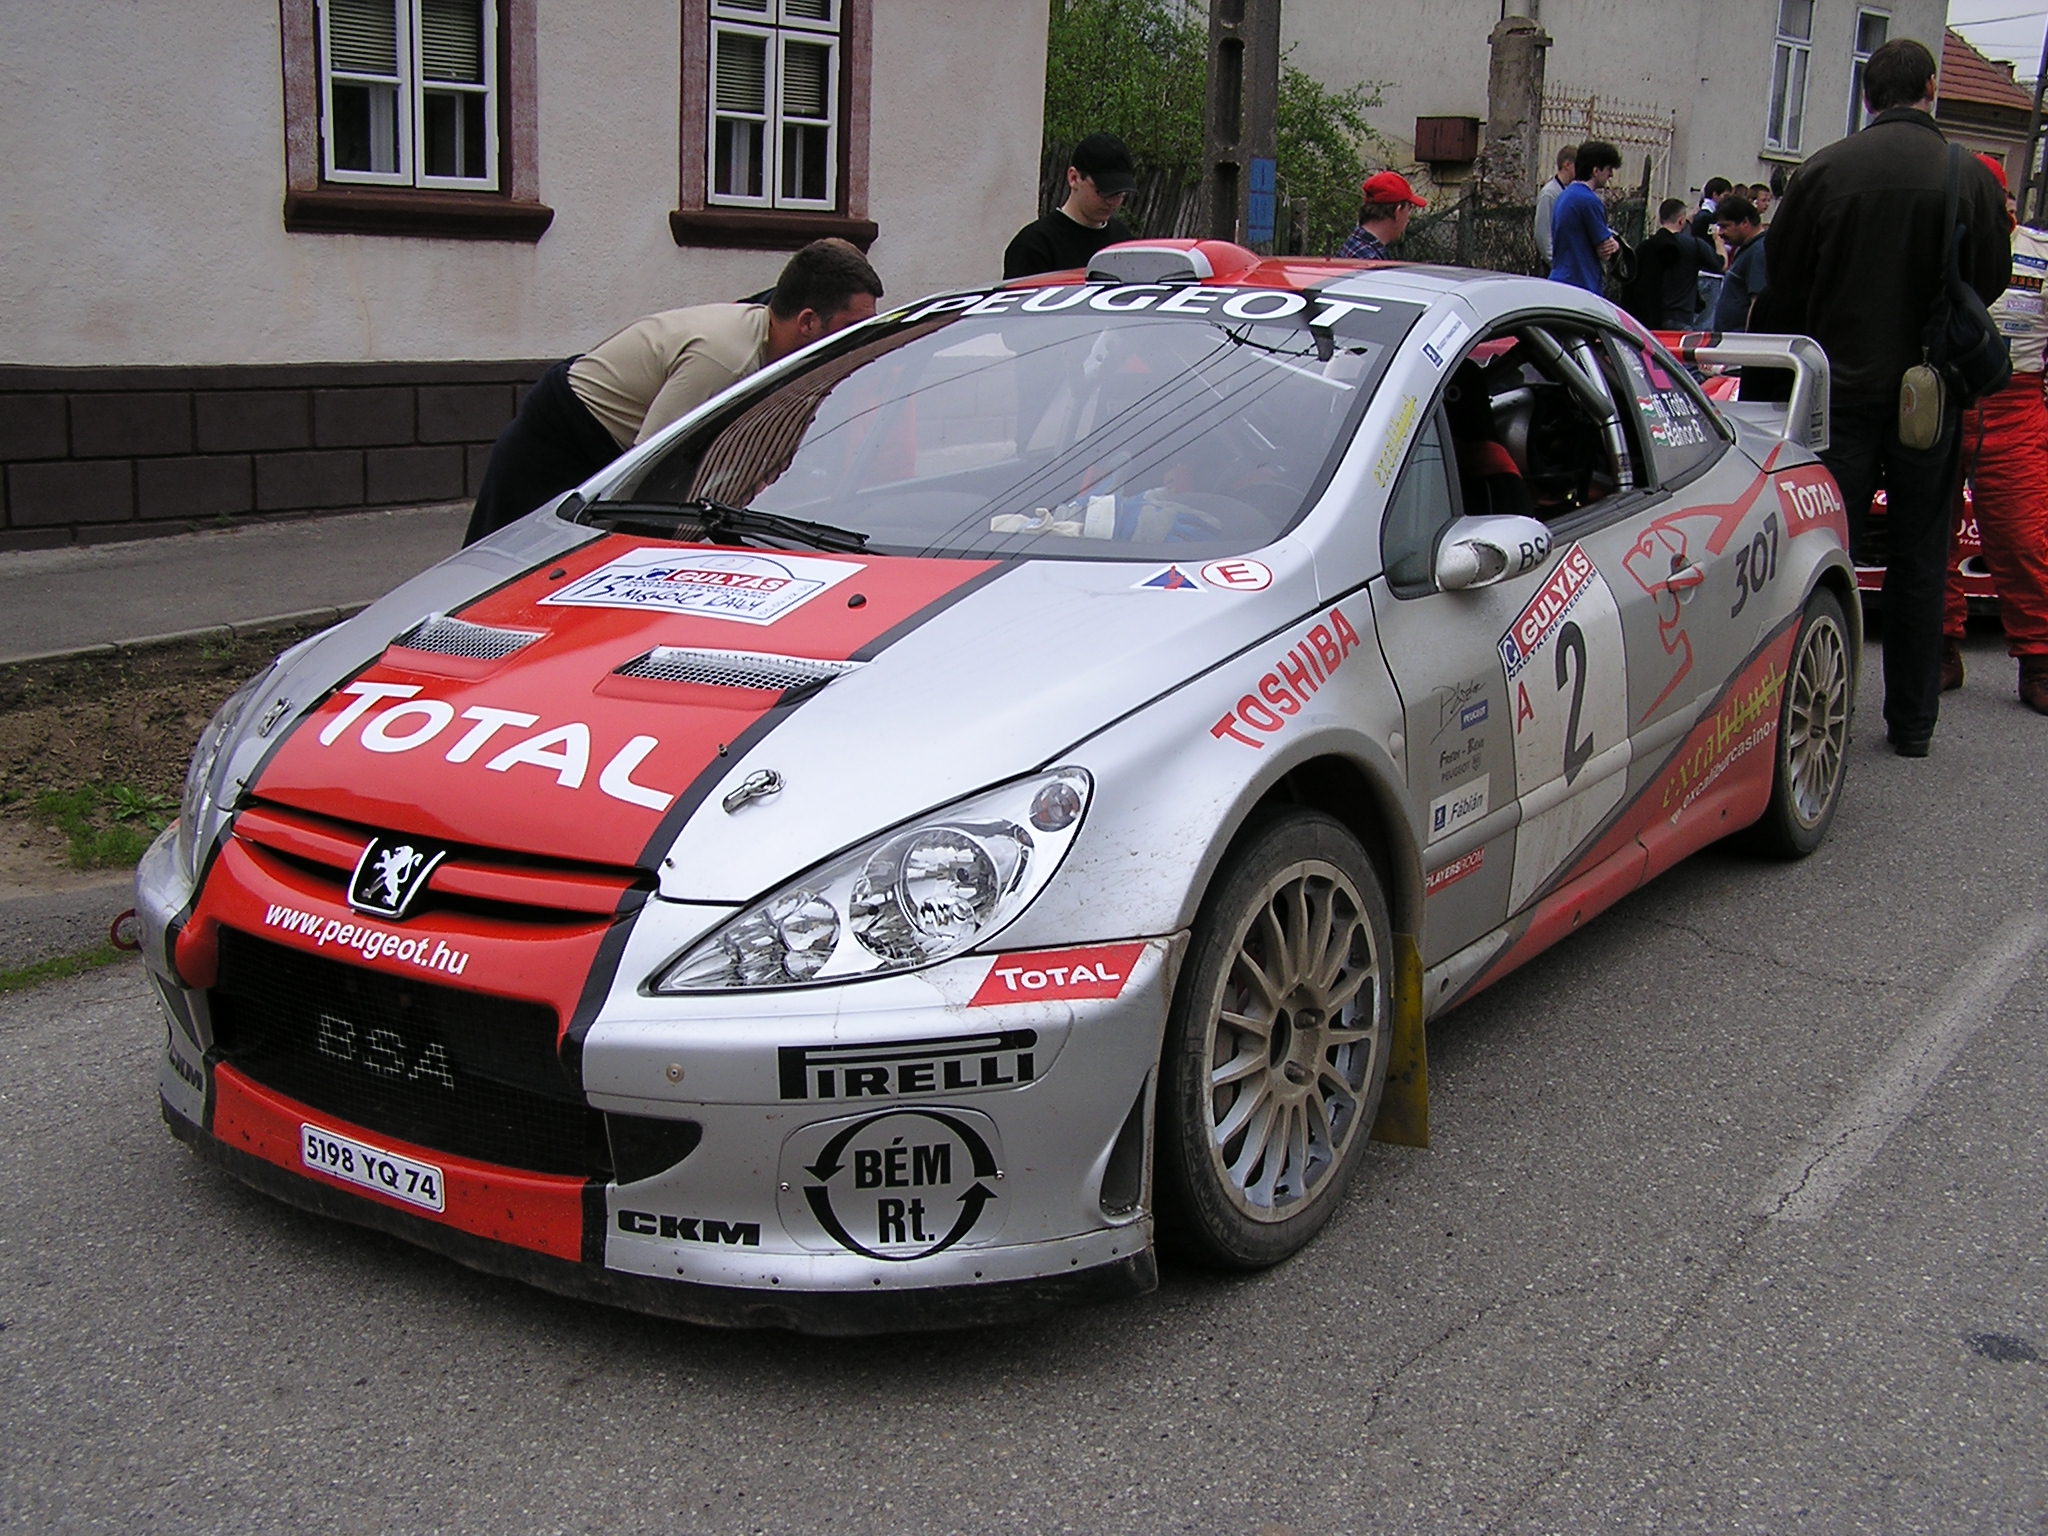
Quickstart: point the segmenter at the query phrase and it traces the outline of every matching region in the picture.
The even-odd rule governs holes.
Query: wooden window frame
[[[838,59],[838,127],[833,175],[835,194],[832,208],[781,208],[713,203],[709,195],[712,25],[711,0],[680,0],[681,32],[678,206],[669,215],[672,236],[679,246],[793,250],[811,240],[831,236],[848,239],[865,250],[875,239],[878,228],[868,215],[873,15],[875,0],[839,0]],[[744,26],[738,17],[723,16],[720,23]]]
[[[1800,155],[1803,150],[1810,82],[1814,14],[1818,9],[1817,0],[1808,0],[1807,33],[1802,38],[1784,31],[1784,0],[1778,1],[1769,89],[1767,95],[1764,147],[1767,154]],[[1784,69],[1785,91],[1781,101],[1778,85],[1781,61]],[[1797,80],[1796,101],[1792,81],[1796,72]]]
[[[380,185],[327,179],[320,119],[323,107],[318,0],[280,0],[286,163],[285,228],[296,233],[343,233],[536,242],[552,222],[554,211],[538,200],[536,24],[537,0],[496,0],[496,191],[460,190],[439,186]]]
[[[1851,78],[1848,107],[1847,133],[1855,133],[1871,120],[1863,99],[1863,84],[1864,68],[1874,49],[1867,51],[1861,47],[1864,22],[1867,17],[1882,19],[1885,25],[1885,41],[1890,40],[1891,11],[1878,6],[1860,5],[1855,9],[1851,42]]]

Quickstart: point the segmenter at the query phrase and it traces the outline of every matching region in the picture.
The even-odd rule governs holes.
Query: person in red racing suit
[[[2048,354],[2048,313],[2044,313],[2043,277],[2048,277],[2048,234],[2016,225],[2012,235],[2012,272],[2009,287],[1990,308],[2010,349],[2013,373],[2010,383],[1964,413],[1961,443],[1984,555],[1997,591],[2009,653],[2018,659],[2020,700],[2029,708],[2048,715],[2048,405],[2044,405],[2044,354]],[[1962,686],[1963,667],[1960,645],[1968,612],[1958,576],[1952,570],[1946,590],[1942,682],[1944,690]],[[2004,187],[2003,167],[1989,156],[1979,156]],[[1960,491],[1957,498],[1958,526],[1965,516]]]

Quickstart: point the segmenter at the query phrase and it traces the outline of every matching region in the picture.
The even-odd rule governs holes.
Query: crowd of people
[[[1650,329],[1807,334],[1830,356],[1832,441],[1821,457],[1843,489],[1858,563],[1884,564],[1884,715],[1889,743],[1904,757],[1927,756],[1942,692],[1962,685],[1963,602],[1947,568],[1966,473],[2024,704],[2048,715],[2048,409],[2043,403],[2048,235],[2017,225],[2001,166],[1989,157],[1963,157],[1956,174],[1963,276],[1991,308],[2011,351],[2012,383],[1966,409],[1954,402],[1926,448],[1900,440],[1900,389],[1905,372],[1923,357],[1923,323],[1943,272],[1952,157],[1933,115],[1935,61],[1920,42],[1896,38],[1873,52],[1862,74],[1868,126],[1812,155],[1787,182],[1706,181],[1697,206],[1665,198],[1654,231],[1631,252],[1610,225],[1604,191],[1623,163],[1616,145],[1596,139],[1562,149],[1536,197],[1532,235],[1551,280],[1610,296]],[[813,340],[873,315],[883,286],[862,252],[841,239],[816,240],[788,261],[772,290],[740,303],[695,306],[645,317],[547,371],[493,451],[468,535],[479,539],[569,488],[726,386]],[[1091,133],[1073,150],[1063,202],[1017,232],[1002,255],[1005,280],[1085,266],[1100,249],[1133,236],[1120,214],[1138,179],[1130,151],[1114,134]],[[1336,255],[1388,260],[1426,200],[1391,168],[1363,180],[1357,224]],[[1878,489],[1885,491],[1884,549],[1877,552],[1870,507]]]
[[[1932,114],[1937,76],[1932,54],[1917,41],[1896,38],[1873,53],[1862,78],[1869,125],[1812,155],[1787,182],[1742,184],[1717,175],[1705,183],[1696,209],[1673,197],[1659,204],[1656,228],[1626,260],[1599,195],[1621,160],[1615,146],[1598,140],[1563,149],[1537,196],[1533,234],[1550,278],[1611,297],[1650,329],[1811,335],[1830,356],[1831,443],[1821,457],[1842,488],[1858,563],[1882,566],[1884,714],[1888,744],[1903,757],[1928,756],[1942,692],[1962,686],[1966,603],[1950,558],[1965,513],[1965,479],[2023,704],[2048,715],[2048,408],[2042,399],[2048,334],[2042,287],[2048,272],[2048,236],[2018,224],[2002,164],[1990,156],[1953,157]],[[1978,403],[1948,402],[1926,446],[1901,439],[1901,393],[1908,369],[1925,360],[1925,330],[1953,238],[1963,278],[1988,305],[2011,354],[2012,381]],[[1946,228],[1952,175],[1959,233]],[[1880,490],[1885,502],[1881,537],[1871,507]]]

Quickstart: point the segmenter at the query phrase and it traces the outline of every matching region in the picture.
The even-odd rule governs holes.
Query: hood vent
[[[426,652],[475,659],[494,660],[517,652],[540,638],[541,633],[490,627],[442,615],[431,615],[395,641],[397,645]]]
[[[858,668],[862,663],[713,650],[658,647],[616,669],[619,676],[704,686],[784,692],[792,690],[810,691]]]

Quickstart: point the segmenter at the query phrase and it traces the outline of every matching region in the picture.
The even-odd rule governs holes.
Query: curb
[[[324,607],[123,640],[10,657],[0,657],[0,668],[83,658],[107,657],[210,640],[223,641],[257,636],[269,631],[315,624],[326,627],[355,615],[370,605],[366,602],[333,607]]]

